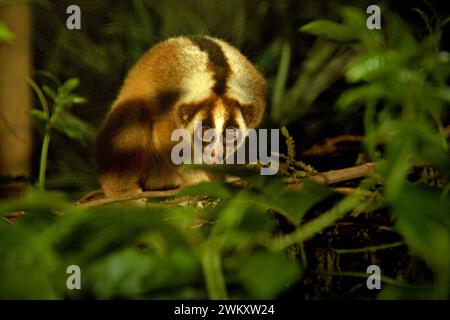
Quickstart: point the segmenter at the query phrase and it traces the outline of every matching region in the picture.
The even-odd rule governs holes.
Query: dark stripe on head
[[[213,88],[213,92],[220,95],[225,93],[227,88],[227,80],[231,70],[226,58],[220,46],[213,41],[203,37],[189,37],[192,43],[196,45],[202,51],[208,54],[209,60],[209,66],[214,74],[215,84]]]

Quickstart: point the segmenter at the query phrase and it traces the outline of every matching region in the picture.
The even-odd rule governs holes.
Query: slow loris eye
[[[238,136],[239,133],[237,128],[231,125],[229,126],[227,126],[225,132],[224,137],[225,135],[225,140],[228,142],[232,142],[236,140],[237,140]]]

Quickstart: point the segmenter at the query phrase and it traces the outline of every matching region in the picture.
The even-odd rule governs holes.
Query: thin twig
[[[381,245],[364,247],[362,248],[344,249],[332,248],[333,251],[339,254],[360,253],[371,252],[388,249],[405,245],[405,241],[397,241],[399,242],[395,242]]]
[[[360,192],[361,195],[368,198],[373,197],[376,193],[377,192],[366,190],[360,190],[356,188],[344,187],[335,187],[337,188],[333,188],[333,190],[339,193],[344,194],[351,194],[356,192]]]
[[[336,151],[339,143],[346,142],[356,142],[361,143],[365,137],[357,135],[352,135],[346,134],[348,135],[343,135],[332,138],[327,138],[324,142],[314,145],[310,148],[302,153],[305,156],[321,156],[332,153]]]

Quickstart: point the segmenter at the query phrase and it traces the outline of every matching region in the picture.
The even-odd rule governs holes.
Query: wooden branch
[[[332,138],[327,138],[324,142],[314,145],[310,148],[302,153],[305,156],[322,156],[328,154],[334,153],[337,149],[339,143],[346,142],[356,142],[360,143],[363,141],[364,137],[357,135],[343,135]]]
[[[325,184],[333,184],[343,182],[360,178],[364,177],[372,173],[375,165],[374,163],[367,163],[365,164],[356,166],[342,169],[327,171],[329,172],[319,173],[314,175],[303,179],[295,179],[289,178],[285,179],[285,183],[289,186],[295,188],[299,187],[306,181],[312,181]]]
[[[372,173],[375,163],[367,163],[353,167],[329,171],[301,179],[284,178],[283,180],[288,187],[297,190],[306,181],[312,181],[325,184],[333,184],[356,179],[364,177]],[[76,205],[83,207],[88,207],[99,206],[114,203],[140,199],[145,198],[155,198],[176,197],[178,192],[183,188],[157,191],[149,191],[133,194],[128,194],[114,197],[102,198],[98,198],[98,196],[102,194],[100,190],[93,191],[78,201]],[[231,184],[243,187],[244,185],[240,179],[232,182]],[[96,196],[97,198],[92,198],[92,196]]]
[[[105,198],[105,197],[98,199],[83,201],[84,197],[77,202],[77,205],[83,207],[88,207],[99,206],[112,203],[119,202],[142,199],[143,198],[155,198],[174,197],[178,192],[181,189],[179,188],[175,189],[164,190],[152,191],[147,191],[139,193],[121,195],[119,196]],[[96,190],[88,194],[102,194],[100,190]]]
[[[17,212],[12,212],[7,214],[7,215],[3,217],[3,220],[11,224],[13,224],[19,221],[25,215],[25,211],[15,211]]]

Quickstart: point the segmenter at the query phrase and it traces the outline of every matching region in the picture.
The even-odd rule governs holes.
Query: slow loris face
[[[225,162],[227,158],[234,156],[234,152],[238,149],[245,139],[248,127],[245,120],[242,110],[242,106],[235,100],[228,98],[209,98],[199,103],[181,106],[180,110],[186,112],[181,115],[186,128],[190,131],[192,139],[191,141],[193,149],[197,143],[197,149],[201,149],[201,152],[209,156],[205,159],[201,159],[202,155],[198,152],[193,152],[194,157],[193,162],[198,163],[217,164]],[[247,106],[247,110],[252,109]]]

